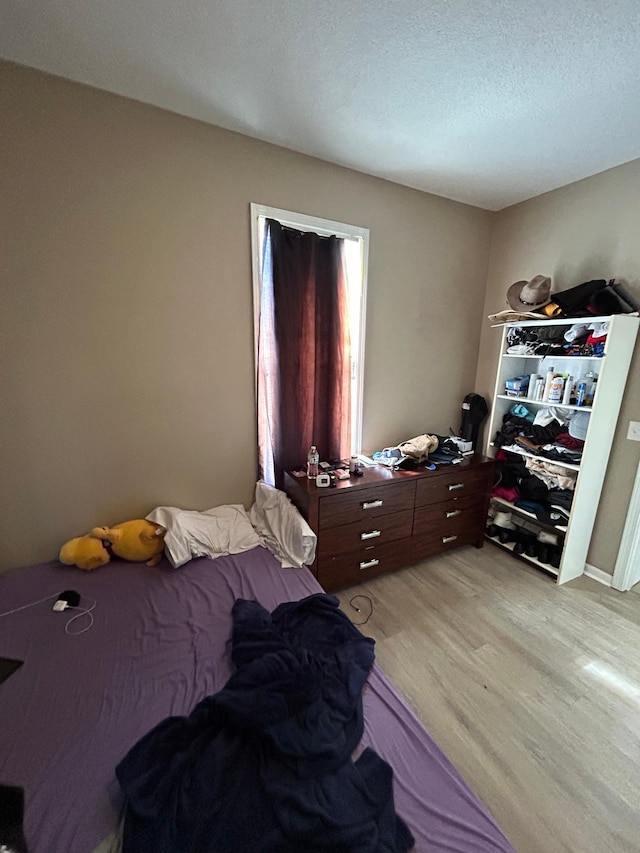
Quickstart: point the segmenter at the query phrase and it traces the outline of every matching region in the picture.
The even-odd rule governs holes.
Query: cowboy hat
[[[519,281],[510,286],[507,292],[507,302],[514,311],[530,312],[545,305],[550,301],[551,291],[551,279],[545,276],[537,275],[529,281]]]

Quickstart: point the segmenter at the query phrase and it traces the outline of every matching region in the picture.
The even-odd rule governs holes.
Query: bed
[[[259,546],[239,555],[196,559],[176,571],[165,561],[153,568],[117,561],[89,574],[51,562],[0,575],[0,611],[5,612],[49,596],[46,601],[0,619],[0,656],[24,660],[24,665],[0,685],[0,782],[25,788],[25,831],[30,853],[85,853],[117,850],[123,803],[114,770],[127,751],[154,726],[169,716],[188,714],[199,701],[221,689],[232,672],[228,651],[232,606],[237,598],[256,600],[270,611],[283,602],[298,600],[322,590],[308,569],[283,569],[268,549]],[[359,751],[370,746],[393,767],[395,806],[415,837],[415,850],[457,853],[514,853],[511,846],[485,808],[430,737],[378,667],[374,665],[363,693],[365,728]],[[52,612],[52,603],[65,588],[79,591],[84,606],[96,602],[93,627],[73,637],[64,632],[71,612]],[[77,632],[87,626],[84,616],[68,629]]]

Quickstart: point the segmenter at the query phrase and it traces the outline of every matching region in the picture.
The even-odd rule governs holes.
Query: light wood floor
[[[362,631],[376,640],[377,661],[440,746],[491,812],[519,853],[638,853],[640,849],[640,592],[619,593],[585,577],[560,588],[550,578],[488,543],[480,550],[469,547],[338,593],[343,609],[356,622],[365,616],[369,605],[361,600],[362,617],[348,605],[355,593],[367,593],[374,602],[374,613]]]

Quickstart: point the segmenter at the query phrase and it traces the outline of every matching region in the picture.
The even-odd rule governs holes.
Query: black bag
[[[551,294],[551,302],[562,310],[553,316],[571,317],[594,316],[605,316],[619,314],[630,313],[638,310],[638,303],[621,285],[615,283],[615,279],[611,279],[608,283],[604,280],[594,280],[583,283],[567,290]]]
[[[558,305],[562,312],[561,316],[567,317],[576,316],[582,316],[589,313],[588,306],[593,297],[607,285],[607,280],[592,280],[581,284],[560,292],[551,294],[550,301]]]
[[[594,293],[587,305],[587,310],[591,315],[598,316],[609,316],[607,315],[630,313],[637,309],[633,307],[633,302],[624,290],[611,283],[609,285]]]
[[[466,441],[471,441],[475,450],[480,426],[488,414],[488,408],[485,399],[480,395],[473,393],[465,395],[462,405],[462,421],[459,436]]]

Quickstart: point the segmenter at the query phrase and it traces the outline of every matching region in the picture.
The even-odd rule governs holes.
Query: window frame
[[[314,232],[322,236],[335,236],[359,241],[360,249],[361,271],[360,315],[358,324],[359,340],[355,361],[352,353],[351,371],[353,376],[354,360],[356,365],[355,388],[356,404],[353,408],[354,416],[351,428],[351,455],[360,455],[362,449],[364,382],[366,315],[369,240],[369,229],[344,223],[290,211],[256,203],[250,203],[251,223],[253,299],[254,323],[254,375],[256,402],[257,398],[258,354],[258,340],[260,309],[262,254],[259,222],[261,218],[270,218],[279,221],[282,225],[304,231]]]

